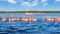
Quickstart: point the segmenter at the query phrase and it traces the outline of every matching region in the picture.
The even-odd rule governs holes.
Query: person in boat
[[[8,20],[4,17],[2,17],[2,22],[6,22],[4,21]]]
[[[57,15],[55,19],[56,22],[60,22],[60,19]]]

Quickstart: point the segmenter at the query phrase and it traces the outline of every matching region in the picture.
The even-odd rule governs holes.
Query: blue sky
[[[60,11],[60,0],[0,0],[0,11]]]

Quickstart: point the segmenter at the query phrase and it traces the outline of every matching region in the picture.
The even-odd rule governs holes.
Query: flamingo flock
[[[7,20],[10,22],[8,23],[13,23],[14,21],[18,21],[22,20],[22,22],[37,22],[37,19],[35,18],[27,18],[23,16],[22,19],[21,19],[17,17],[13,18],[15,17],[10,17],[8,20],[6,17],[2,17],[1,19],[3,23]]]
[[[22,20],[22,22],[37,22],[39,20],[36,18],[31,18],[25,17],[23,16],[22,18],[14,17],[16,18],[11,17],[7,20],[11,23],[13,23],[14,21],[18,21]],[[60,18],[58,16],[54,19],[55,18],[42,18],[42,22],[43,21],[47,20],[49,22],[53,22],[55,19],[55,22],[60,22]],[[1,20],[3,23],[8,19],[4,17],[3,18],[2,16]]]

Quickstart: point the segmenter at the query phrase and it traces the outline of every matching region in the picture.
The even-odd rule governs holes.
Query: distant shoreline
[[[0,11],[0,15],[2,13],[60,13],[60,11]]]

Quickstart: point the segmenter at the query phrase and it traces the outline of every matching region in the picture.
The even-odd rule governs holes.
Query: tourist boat
[[[2,17],[2,22],[6,22],[4,21],[8,20],[4,17]]]

